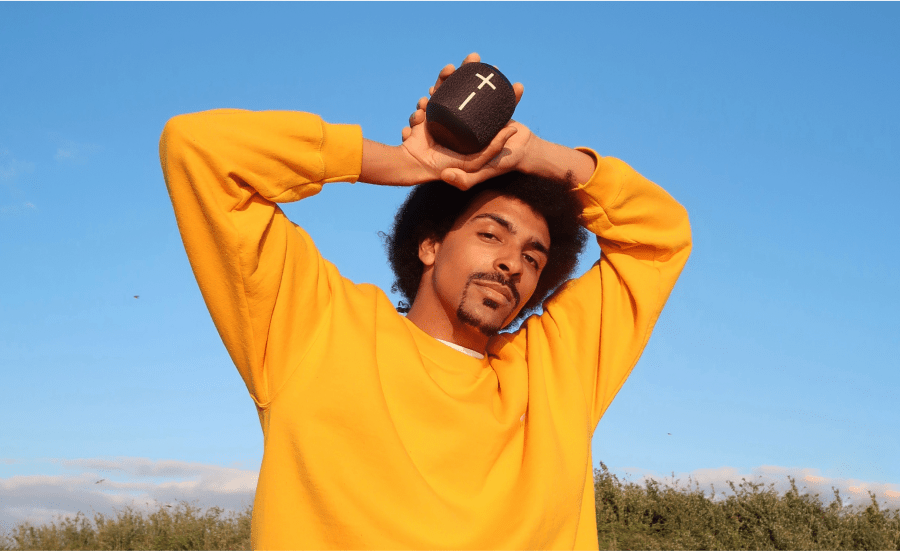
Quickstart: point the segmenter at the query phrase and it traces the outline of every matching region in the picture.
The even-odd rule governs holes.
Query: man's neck
[[[456,344],[470,350],[484,354],[490,337],[482,333],[475,328],[458,322],[454,325],[449,316],[455,316],[455,312],[448,314],[443,308],[423,306],[423,301],[416,300],[407,314],[407,318],[423,331],[436,339]]]

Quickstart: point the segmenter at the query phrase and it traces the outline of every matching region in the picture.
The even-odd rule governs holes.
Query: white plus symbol
[[[483,76],[476,72],[476,76],[482,79],[481,83],[478,87],[479,90],[486,84],[490,86],[492,89],[496,90],[496,87],[490,81],[490,80],[494,75],[494,73],[489,74],[488,78]]]

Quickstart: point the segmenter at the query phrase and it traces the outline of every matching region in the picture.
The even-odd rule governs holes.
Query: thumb
[[[461,190],[465,191],[483,182],[488,179],[503,173],[503,171],[494,166],[486,166],[473,172],[467,172],[461,169],[455,168],[446,168],[440,173],[441,180]]]
[[[475,183],[468,182],[467,173],[460,169],[454,168],[447,168],[442,170],[440,176],[441,180],[459,189],[464,191],[470,188]]]

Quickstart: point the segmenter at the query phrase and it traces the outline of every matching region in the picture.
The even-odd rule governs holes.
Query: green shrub
[[[708,496],[696,483],[683,486],[677,480],[673,486],[661,486],[656,480],[648,480],[642,485],[621,481],[602,464],[595,472],[596,511],[600,549],[762,549],[815,550],[836,549],[900,550],[900,510],[882,511],[874,494],[870,494],[871,504],[864,508],[843,507],[837,489],[831,504],[824,505],[818,495],[800,494],[794,479],[789,477],[790,489],[783,495],[778,495],[773,486],[743,480],[740,484],[728,483],[733,494],[717,501],[712,490]]]
[[[181,550],[198,549],[224,550],[229,549],[250,549],[250,507],[239,513],[226,515],[224,509],[213,507],[205,510],[183,501],[174,506],[162,506],[157,511],[145,513],[128,506],[111,516],[96,512],[91,521],[81,511],[74,517],[65,517],[41,526],[35,526],[28,522],[17,525],[4,541],[0,538],[0,549],[23,549],[113,550],[136,549],[146,550],[167,549]]]

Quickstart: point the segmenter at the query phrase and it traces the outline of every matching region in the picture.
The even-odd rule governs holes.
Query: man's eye
[[[488,239],[496,239],[496,237],[494,235],[494,234],[486,232],[480,232],[479,235]]]
[[[526,254],[527,255],[523,255],[529,263],[530,263],[536,268],[540,267],[536,259],[531,256]]]

